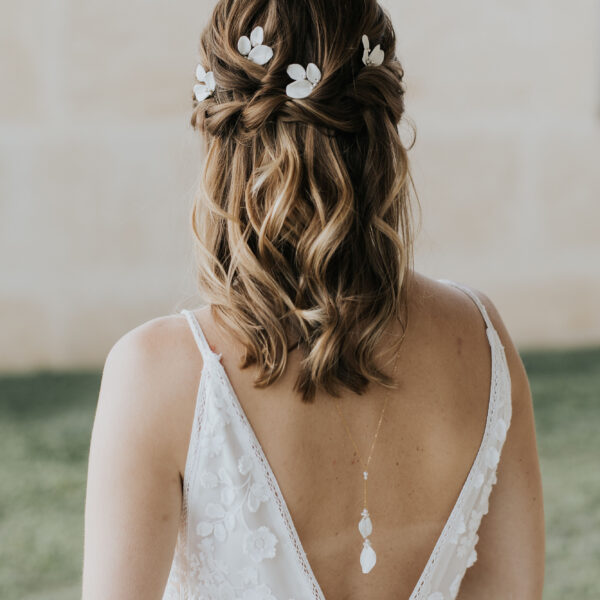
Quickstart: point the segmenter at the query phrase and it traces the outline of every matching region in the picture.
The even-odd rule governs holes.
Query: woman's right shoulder
[[[470,284],[446,279],[435,279],[415,272],[413,280],[414,284],[414,300],[424,311],[430,320],[453,330],[465,332],[469,331],[484,330],[485,324],[482,312],[475,302],[462,287],[473,293],[484,309],[504,348],[510,372],[514,378],[515,392],[521,392],[527,378],[519,352],[497,306],[488,294]]]
[[[467,571],[460,595],[463,599],[512,597],[537,599],[542,597],[545,540],[542,486],[537,448],[533,402],[527,374],[518,350],[496,305],[486,293],[468,284],[461,284],[471,291],[481,303],[503,346],[511,382],[512,415],[497,474],[497,481],[490,499],[490,513],[483,519],[479,534],[477,563]],[[482,328],[481,312],[464,291],[444,281],[418,276],[416,288],[422,290],[419,294],[432,318],[444,321],[445,326],[456,332],[472,331],[474,326]]]

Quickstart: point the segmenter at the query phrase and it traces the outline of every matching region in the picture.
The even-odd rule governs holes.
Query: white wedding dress
[[[195,316],[189,310],[181,310],[188,320],[204,362],[199,385],[191,437],[184,475],[183,506],[176,548],[163,600],[326,600],[309,563],[275,476],[220,361],[221,356],[211,350]],[[477,559],[476,546],[480,521],[488,509],[488,502],[511,416],[511,383],[503,346],[481,301],[470,289],[458,283],[443,279],[439,281],[461,289],[471,297],[482,313],[491,350],[492,372],[487,419],[481,445],[452,511],[418,581],[408,600],[450,600],[456,597],[465,572]]]

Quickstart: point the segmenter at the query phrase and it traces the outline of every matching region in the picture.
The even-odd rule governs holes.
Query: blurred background
[[[194,284],[189,214],[202,160],[200,143],[189,124],[199,32],[210,16],[214,1],[2,0],[0,7],[0,273],[0,597],[8,599],[75,599],[79,595],[87,454],[102,365],[110,347],[123,333],[147,320],[201,302]],[[600,443],[597,438],[600,416],[600,4],[597,0],[430,1],[389,0],[382,3],[391,14],[398,36],[397,53],[405,69],[407,117],[417,125],[417,141],[409,156],[423,213],[414,266],[429,276],[459,280],[485,292],[495,302],[525,361],[533,392],[545,495],[547,530],[547,577],[545,598],[600,598],[597,567],[600,563]]]

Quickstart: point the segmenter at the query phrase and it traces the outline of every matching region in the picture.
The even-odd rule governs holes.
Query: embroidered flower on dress
[[[469,532],[473,533],[477,531],[483,515],[477,509],[473,509],[468,524],[468,528]]]
[[[478,470],[475,474],[473,481],[473,484],[476,489],[478,489],[482,487],[484,481],[484,477],[482,473]]]
[[[261,502],[265,502],[269,500],[269,491],[267,487],[264,483],[256,482],[251,484],[248,496],[248,509],[252,512],[256,512],[260,506]]]
[[[466,563],[467,568],[471,567],[476,561],[477,559],[477,551],[473,548],[469,557],[467,560],[467,565]]]
[[[278,540],[268,527],[261,525],[258,529],[248,532],[244,540],[243,547],[244,552],[250,556],[254,561],[259,562],[266,558],[274,558],[276,553],[276,545]]]
[[[466,530],[466,526],[465,522],[464,517],[461,513],[452,534],[450,538],[450,542],[454,544],[458,543],[459,539]]]
[[[256,585],[258,582],[258,572],[256,568],[252,566],[246,566],[239,571],[238,574],[241,579],[243,586],[252,585]]]
[[[476,534],[475,535],[468,533],[464,534],[459,541],[457,548],[457,556],[462,557],[466,556],[468,552],[472,550],[478,538]]]
[[[218,479],[216,475],[209,471],[205,471],[200,474],[199,478],[199,482],[202,487],[207,488],[213,488],[217,487],[218,483]]]
[[[277,600],[268,586],[264,584],[260,584],[254,588],[245,590],[241,596],[241,600]]]
[[[243,454],[238,460],[238,469],[241,474],[244,475],[248,474],[253,467],[253,463],[252,458],[247,454]]]
[[[498,464],[500,456],[498,451],[495,447],[491,446],[487,449],[486,456],[486,461],[488,468],[495,469]]]
[[[499,418],[495,426],[494,431],[496,437],[499,442],[502,443],[505,441],[507,432],[507,425],[503,418]]]
[[[196,533],[201,536],[206,537],[212,534],[218,541],[223,542],[227,537],[227,531],[232,531],[235,526],[235,514],[227,512],[221,504],[211,503],[206,504],[205,515],[212,521],[199,521],[196,527]]]

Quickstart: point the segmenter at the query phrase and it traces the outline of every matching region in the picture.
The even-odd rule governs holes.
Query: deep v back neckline
[[[316,599],[327,600],[310,564],[286,501],[270,463],[233,386],[224,366],[220,360],[222,355],[214,352],[210,347],[196,317],[193,312],[187,311],[192,317],[197,334],[200,338],[211,361],[218,371],[218,378],[225,385],[228,397],[236,414],[241,422],[257,458],[262,466],[267,482],[275,500],[301,567],[309,581]],[[477,466],[483,459],[484,444],[490,432],[494,404],[498,390],[494,385],[494,375],[499,363],[492,337],[498,334],[486,317],[486,332],[490,346],[491,356],[491,375],[486,422],[480,445],[455,503],[439,535],[417,582],[407,600],[417,600],[420,596],[420,591],[431,574],[436,556],[450,534],[461,509],[463,501],[473,477]],[[200,396],[204,379],[201,375],[198,394]],[[203,372],[211,365],[203,364]]]

